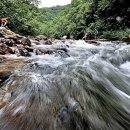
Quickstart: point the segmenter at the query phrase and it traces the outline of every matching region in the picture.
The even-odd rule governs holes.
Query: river
[[[55,53],[50,55],[34,56],[30,59],[31,61],[25,64],[21,67],[15,70],[15,71],[5,82],[1,88],[1,92],[4,88],[8,88],[8,90],[3,92],[3,99],[6,103],[0,110],[0,130],[129,130],[130,128],[130,45],[126,45],[126,43],[118,42],[103,42],[98,46],[90,44],[87,44],[82,41],[75,41],[72,43],[66,43],[69,45],[67,54],[63,52]],[[56,41],[57,46],[62,45],[62,44]],[[41,44],[41,48],[43,47]]]

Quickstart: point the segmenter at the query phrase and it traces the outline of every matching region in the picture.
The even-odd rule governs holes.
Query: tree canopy
[[[122,36],[125,32],[126,32],[130,33],[129,29],[130,27],[130,16],[129,18],[130,10],[130,1],[128,0],[72,0],[72,4],[65,8],[67,9],[61,13],[52,21],[45,26],[47,26],[46,28],[50,31],[45,31],[46,34],[53,37],[60,37],[64,35],[68,35],[68,36],[72,35],[77,39],[81,38],[84,34],[86,32],[91,33],[92,35],[95,33],[95,29],[98,30],[100,37],[105,36],[113,33],[113,34],[117,33],[121,33]],[[52,25],[54,26],[49,26]]]
[[[95,31],[95,29],[98,30],[100,38],[101,37],[108,37],[113,34],[116,35],[121,36],[126,35],[130,33],[130,16],[129,18],[130,12],[130,1],[128,0],[72,0],[71,4],[66,6],[59,6],[48,8],[38,8],[39,1],[37,0],[1,0],[0,7],[1,8],[0,12],[1,16],[0,17],[10,17],[10,21],[9,28],[10,28],[16,32],[26,35],[31,35],[44,34],[50,37],[59,38],[63,36],[63,35],[67,35],[68,37],[73,36],[74,36],[74,38],[78,39],[82,38],[85,32],[89,33],[93,35],[94,35]]]
[[[39,2],[38,0],[1,0],[0,5],[0,15],[1,19],[3,17],[9,17],[9,20],[10,22],[8,26],[9,26],[9,28],[16,32],[27,35],[31,35],[38,32],[37,28],[39,25],[37,21],[36,15],[37,17],[38,13],[40,13],[38,8],[37,6]]]

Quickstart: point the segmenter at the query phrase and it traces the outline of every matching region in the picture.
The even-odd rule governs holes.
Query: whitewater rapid
[[[55,53],[50,55],[46,54],[46,55],[34,56],[30,58],[31,62],[27,63],[21,68],[17,69],[14,73],[2,87],[3,88],[8,86],[10,89],[6,93],[10,94],[8,99],[4,107],[0,109],[0,129],[3,130],[72,130],[129,130],[130,126],[130,57],[130,46],[125,43],[119,42],[100,42],[100,45],[98,46],[91,44],[86,43],[82,41],[73,41],[64,43],[58,42],[54,43],[53,46],[67,47],[68,53]],[[45,47],[43,44],[39,47]]]

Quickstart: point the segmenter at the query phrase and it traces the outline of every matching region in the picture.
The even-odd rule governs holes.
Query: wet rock
[[[37,49],[43,54],[51,54],[55,51],[52,49],[45,49],[41,48],[43,49]]]
[[[128,43],[126,44],[130,44],[130,36],[126,37],[124,37],[123,36],[122,41]]]
[[[45,45],[51,45],[52,44],[52,40],[50,39],[48,39],[45,43]]]
[[[25,63],[29,60],[25,60],[23,59],[19,60],[9,59],[8,57],[8,59],[4,57],[2,57],[4,60],[4,62],[0,63],[0,79],[3,81],[7,79],[13,72],[16,68],[21,66],[25,64],[23,63]]]
[[[14,54],[14,51],[9,47],[5,44],[1,43],[3,44],[0,44],[0,53],[1,55],[8,54]]]
[[[67,52],[67,49],[65,48],[52,48],[48,49],[44,48],[38,48],[40,49],[36,49],[42,54],[48,54],[59,53],[62,52],[60,53],[64,52]]]
[[[30,42],[29,38],[23,37],[20,41],[22,45],[27,46],[31,46],[31,40]]]
[[[4,72],[0,72],[0,82],[1,84],[8,79],[11,74],[11,72],[9,71],[2,71]]]
[[[8,36],[4,36],[4,38],[9,39],[17,39],[17,37],[13,35],[6,35]]]
[[[3,37],[8,38],[12,37],[16,37],[16,33],[15,33],[8,29],[4,27],[0,27],[0,33]]]
[[[0,43],[3,43],[9,46],[10,47],[12,47],[15,43],[16,42],[12,39],[10,39],[0,38]]]
[[[10,81],[10,76],[14,73],[15,69],[20,67],[23,66],[27,61],[28,63],[28,60],[20,59],[22,60],[7,59],[6,57],[6,60],[3,56],[2,58],[4,59],[4,62],[0,63],[0,89],[1,87],[0,92],[0,108],[5,105],[5,102],[1,99],[3,99],[4,95],[1,93],[5,92],[4,93],[10,89],[7,84],[4,88],[3,85],[6,84],[7,81]],[[5,99],[7,98],[4,98],[4,100]]]
[[[23,47],[29,52],[33,52],[34,49],[31,47],[27,46]]]
[[[40,45],[40,41],[39,43],[38,41],[34,39],[30,39],[32,45]]]
[[[43,42],[39,41],[43,44],[46,45],[52,45],[53,43],[53,39],[49,38],[50,39],[44,40]]]
[[[2,27],[1,29],[0,27],[0,33],[3,37],[0,38],[0,53],[1,55],[10,54],[16,54],[18,56],[24,56],[26,57],[31,56],[32,52],[33,53],[37,55],[48,54],[56,54],[56,53],[61,55],[65,55],[62,53],[67,53],[68,49],[67,51],[66,47],[62,46],[54,46],[56,47],[51,46],[54,41],[52,43],[52,39],[51,38],[47,39],[47,37],[43,35],[39,35],[35,37],[37,38],[31,37],[24,37],[17,34],[16,34],[10,30],[5,28],[6,27]],[[47,47],[50,47],[48,48],[43,48],[42,44],[43,45],[51,45]],[[41,46],[37,46],[37,45],[41,45]],[[64,37],[63,39],[65,39]],[[42,48],[40,47],[42,46]],[[40,48],[37,48],[38,47]]]
[[[41,55],[43,53],[38,49],[34,49],[34,51],[33,51],[35,55]]]
[[[66,52],[65,52],[62,50],[57,50],[56,53],[55,57],[56,56],[60,55],[62,58],[66,58],[71,56]]]
[[[6,58],[1,56],[0,57],[0,63],[3,63]]]
[[[18,56],[25,56],[26,57],[31,56],[29,52],[24,48],[20,46],[18,46],[15,50],[15,54]]]
[[[40,45],[46,45],[47,40],[46,42],[46,40],[41,40],[39,41]]]
[[[46,54],[50,54],[63,53],[61,52],[66,53],[68,52],[68,48],[67,50],[68,46],[63,46],[57,45],[59,46],[55,45],[50,46],[52,45],[48,46],[45,46],[45,48],[42,47],[44,46],[40,47],[36,47],[35,45],[34,50],[33,52],[37,55]]]
[[[52,45],[52,40],[50,39],[46,40],[40,40],[40,44],[47,45]]]
[[[38,37],[37,35],[35,39],[38,41],[43,40],[47,40],[47,37],[43,35],[38,35]]]

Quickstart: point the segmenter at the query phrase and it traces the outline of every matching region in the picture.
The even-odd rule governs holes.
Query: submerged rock
[[[24,59],[18,60],[16,60],[3,57],[0,57],[1,60],[2,58],[2,62],[0,62],[0,82],[1,84],[5,81],[10,77],[10,75],[14,73],[15,69],[23,65],[25,64],[23,63],[25,63],[29,60],[22,60]]]

